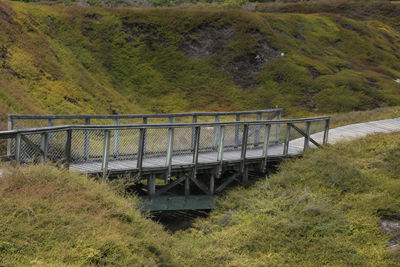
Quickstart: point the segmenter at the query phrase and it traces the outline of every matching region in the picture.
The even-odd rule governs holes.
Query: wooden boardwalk
[[[104,178],[126,174],[135,177],[135,189],[146,201],[143,210],[210,209],[215,195],[229,187],[239,184],[246,185],[249,181],[249,173],[264,174],[271,163],[280,161],[284,158],[301,155],[305,149],[357,138],[376,133],[387,133],[400,131],[400,118],[360,123],[329,129],[329,117],[322,117],[287,120],[280,120],[280,110],[261,111],[277,120],[261,119],[260,111],[257,111],[257,121],[240,121],[240,112],[233,113],[238,120],[225,122],[220,122],[220,115],[215,115],[215,122],[197,123],[197,117],[205,114],[191,114],[193,123],[173,123],[170,113],[162,116],[169,118],[169,124],[140,124],[120,125],[120,118],[111,117],[119,122],[114,125],[77,125],[53,126],[41,128],[13,130],[0,133],[0,138],[5,138],[9,140],[8,156],[18,162],[23,163],[52,161],[57,162],[72,171],[100,176]],[[151,115],[140,115],[144,122]],[[49,116],[49,122],[59,117]],[[84,120],[91,119],[85,115]]]
[[[400,131],[400,118],[391,119],[353,124],[340,127],[329,130],[329,136],[328,143],[333,144],[340,141],[350,140],[377,133],[387,133]],[[137,160],[110,160],[108,167],[111,172],[120,172],[133,171],[137,170]],[[70,165],[70,170],[85,173],[93,174],[102,172],[102,162],[84,162]],[[143,168],[150,169],[161,169],[165,168],[166,157],[155,157],[153,158],[144,159],[143,164]],[[288,156],[295,156],[300,155],[303,151],[304,137],[289,141],[289,147]],[[185,155],[179,155],[172,158],[172,165],[178,168],[192,167],[192,158]],[[217,156],[217,152],[205,152],[199,154],[199,164],[211,164],[216,162]],[[268,153],[271,158],[279,158],[283,157],[283,144],[269,145]],[[223,156],[224,161],[232,162],[241,160],[241,150],[226,151]],[[246,159],[263,159],[263,151],[260,147],[259,149],[252,149],[247,151]],[[310,135],[315,140],[322,140],[324,132],[320,132]],[[310,143],[311,148],[316,146]]]

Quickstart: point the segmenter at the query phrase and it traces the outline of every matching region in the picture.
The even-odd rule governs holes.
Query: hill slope
[[[201,261],[203,265],[216,266],[262,266],[266,264],[270,266],[396,266],[400,258],[400,229],[397,225],[397,230],[385,235],[378,225],[389,224],[398,225],[400,218],[400,169],[398,163],[400,152],[399,133],[388,135],[377,135],[308,152],[303,158],[284,162],[279,172],[247,189],[237,188],[231,191],[221,200],[209,219],[200,220],[194,229],[178,234],[179,238],[185,241],[175,253],[187,266]]]
[[[115,194],[104,183],[100,184],[83,176],[68,173],[49,166],[36,166],[20,169],[11,169],[0,180],[0,265],[21,266],[43,265],[66,266],[97,265],[192,266],[262,266],[266,264],[273,266],[285,265],[308,266],[346,266],[351,265],[396,266],[400,258],[400,232],[384,232],[390,228],[380,229],[380,225],[394,225],[400,221],[400,171],[398,160],[400,153],[400,133],[386,135],[382,134],[307,152],[303,158],[285,161],[279,172],[247,188],[237,187],[220,198],[218,205],[209,218],[197,221],[195,227],[172,235],[163,231],[159,225],[141,216],[135,208],[138,199],[125,199]]]
[[[101,184],[86,177],[59,170],[49,167],[30,167],[23,170],[13,169],[0,180],[0,265],[11,266],[49,266],[81,266],[96,265],[131,266],[135,265],[149,266],[173,264],[174,261],[168,249],[172,241],[170,236],[158,225],[150,220],[145,219],[133,206],[137,204],[137,200],[128,200],[118,196],[105,184]]]
[[[322,113],[365,109],[400,104],[400,84],[394,81],[400,77],[400,34],[394,27],[395,17],[389,22],[376,18],[356,20],[334,13],[292,14],[275,12],[271,13],[200,8],[194,9],[155,9],[135,10],[50,6],[9,2],[0,2],[0,108],[1,112],[30,113],[115,113],[138,112],[164,112],[194,110],[225,110],[266,108],[278,106],[286,108],[289,113]]]

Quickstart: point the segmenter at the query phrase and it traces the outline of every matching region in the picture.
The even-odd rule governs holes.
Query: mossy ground
[[[50,166],[36,166],[8,170],[0,180],[0,265],[11,266],[32,265],[75,266],[88,265],[153,266],[323,266],[396,266],[400,258],[399,248],[388,248],[389,240],[393,237],[380,230],[379,223],[382,218],[400,218],[400,171],[398,161],[400,150],[400,133],[371,136],[307,152],[302,158],[284,161],[277,173],[247,188],[239,187],[230,191],[220,198],[209,218],[197,220],[193,228],[172,234],[163,231],[161,226],[142,216],[136,209],[137,199],[118,196],[104,183],[99,183],[84,176],[69,173]]]
[[[4,113],[111,113],[172,112],[195,110],[232,110],[283,107],[288,114],[304,115],[363,110],[400,104],[400,84],[394,81],[400,77],[399,49],[400,35],[396,27],[398,16],[389,20],[379,17],[353,19],[336,12],[306,14],[281,12],[250,12],[242,10],[207,8],[146,9],[137,10],[50,6],[10,2],[0,2],[0,96],[0,107]],[[188,44],[195,48],[204,41],[212,44],[203,56],[187,52]],[[268,61],[264,52],[269,50],[285,53]],[[214,34],[204,36],[204,32]]]
[[[388,135],[377,135],[308,152],[300,159],[286,161],[281,166],[279,172],[247,189],[243,188],[234,189],[221,199],[209,218],[198,221],[193,229],[176,234],[181,241],[177,256],[187,265],[195,265],[200,262],[208,266],[341,266],[396,266],[399,260],[399,250],[387,249],[390,236],[384,235],[379,227],[380,217],[400,216],[400,172],[398,159],[400,148],[400,133]]]

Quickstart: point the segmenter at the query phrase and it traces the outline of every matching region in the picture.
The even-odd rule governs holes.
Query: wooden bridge
[[[209,209],[214,195],[235,184],[247,184],[249,180],[249,173],[265,173],[269,164],[287,157],[299,155],[311,146],[319,146],[328,143],[329,117],[318,117],[302,119],[281,120],[281,109],[238,112],[161,114],[129,115],[79,115],[59,116],[9,115],[9,131],[0,132],[0,138],[8,139],[7,158],[19,163],[40,163],[51,161],[71,170],[107,178],[125,175],[134,177],[136,190],[146,201],[142,209],[158,210]]]

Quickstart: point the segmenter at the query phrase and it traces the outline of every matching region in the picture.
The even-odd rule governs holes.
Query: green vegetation
[[[399,17],[370,16],[362,4],[352,10],[364,10],[366,16],[352,18],[335,10],[330,13],[292,14],[282,6],[273,11],[258,7],[261,12],[210,8],[143,9],[139,10],[52,6],[11,2],[0,2],[0,109],[2,113],[108,113],[175,112],[194,110],[227,110],[269,108],[279,106],[285,108],[287,115],[294,114],[298,116],[369,109],[388,106],[400,105],[400,84],[394,81],[400,77],[400,35],[398,29]],[[398,5],[386,3],[387,7],[398,11]]]
[[[400,258],[399,247],[387,248],[392,235],[383,233],[379,226],[380,219],[395,219],[400,217],[400,171],[398,161],[400,154],[400,133],[386,135],[382,134],[307,152],[303,158],[284,161],[279,172],[247,188],[235,188],[222,197],[209,218],[198,220],[193,228],[173,234],[162,231],[161,226],[144,217],[136,209],[137,197],[127,199],[117,195],[104,183],[99,183],[84,176],[68,173],[50,166],[36,166],[20,168],[9,168],[0,180],[0,265],[12,266],[29,265],[66,265],[70,266],[89,265],[203,266],[262,266],[267,265],[328,266],[396,266]]]
[[[108,186],[89,179],[83,176],[62,171],[50,166],[42,167],[34,166],[21,169],[10,169],[8,174],[0,179],[0,266],[7,266],[39,266],[50,265],[54,266],[87,265],[107,265],[120,266],[137,265],[148,266],[172,264],[174,261],[170,254],[168,246],[171,241],[171,236],[163,231],[161,226],[143,217],[138,210],[132,208],[138,203],[137,199],[124,199],[115,195]]]
[[[400,133],[389,135],[378,135],[309,152],[301,159],[289,160],[282,164],[279,172],[249,188],[235,188],[222,199],[209,218],[198,221],[195,228],[176,234],[181,241],[178,256],[187,265],[195,265],[200,262],[208,266],[262,266],[266,264],[272,266],[288,265],[293,266],[396,266],[400,258],[400,251],[387,249],[390,236],[384,235],[378,225],[381,218],[400,218],[400,183],[398,158],[400,154]]]

